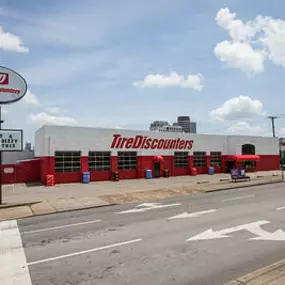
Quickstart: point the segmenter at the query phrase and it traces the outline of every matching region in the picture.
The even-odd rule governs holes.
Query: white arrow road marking
[[[0,279],[0,284],[11,285],[32,285],[24,251],[21,238],[16,220],[0,222],[0,272],[1,270]]]
[[[280,207],[275,209],[277,210],[277,211],[285,209],[285,207]]]
[[[163,208],[179,206],[181,205],[180,203],[166,204],[164,205],[160,203],[142,203],[142,204],[135,206],[136,207],[132,209],[119,212],[116,212],[116,214],[121,214],[134,213],[145,212],[151,210]]]
[[[199,217],[203,215],[212,213],[218,211],[215,209],[210,209],[212,210],[208,210],[197,212],[189,213],[185,212],[175,216],[168,218],[168,220],[178,219],[187,218],[194,218]]]
[[[270,223],[269,221],[257,221],[259,222],[255,222],[228,228],[218,231],[214,231],[210,229],[186,240],[187,241],[214,239],[232,237],[227,234],[237,232],[242,230],[246,230],[258,236],[259,237],[252,238],[249,240],[285,240],[285,232],[280,229],[272,233],[266,231],[260,228],[261,225],[264,225]]]

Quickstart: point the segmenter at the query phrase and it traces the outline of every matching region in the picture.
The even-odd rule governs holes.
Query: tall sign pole
[[[2,203],[2,195],[3,197],[2,192],[2,151],[0,151],[0,206]],[[0,132],[2,128],[2,123],[4,123],[4,121],[2,119],[2,109],[0,105]]]
[[[2,125],[4,121],[2,120],[1,107],[4,104],[10,104],[18,101],[22,99],[26,95],[28,87],[26,81],[21,75],[14,71],[6,67],[0,66],[0,206],[3,202],[2,183],[3,182],[2,159],[2,153],[8,151],[23,151],[23,144],[22,137],[23,139],[23,134],[22,130],[10,130],[2,129]]]

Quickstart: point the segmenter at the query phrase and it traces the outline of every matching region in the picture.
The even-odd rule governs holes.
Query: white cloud
[[[244,41],[254,37],[258,30],[258,27],[252,22],[247,22],[245,25],[241,20],[237,19],[236,20],[236,15],[235,13],[231,13],[229,9],[225,8],[226,9],[220,9],[217,14],[216,19],[217,24],[221,27],[227,30],[228,30],[229,34],[233,40],[238,41]]]
[[[283,66],[285,67],[285,21],[259,15],[254,20],[243,23],[240,19],[236,19],[236,13],[231,13],[228,8],[218,10],[216,21],[218,25],[228,31],[231,41],[223,41],[217,44],[214,50],[214,54],[222,61],[233,67],[241,69],[242,71],[258,73],[264,71],[263,61],[268,58],[272,63]],[[254,46],[259,46],[260,48],[254,48]]]
[[[259,16],[256,20],[263,30],[263,36],[260,37],[259,40],[267,49],[269,52],[269,59],[274,63],[278,65],[281,65],[285,67],[285,21],[278,19],[273,19],[269,17],[264,18],[264,17]]]
[[[237,120],[246,118],[250,118],[256,116],[261,116],[266,114],[263,110],[263,105],[261,101],[252,99],[250,97],[246,96],[238,96],[240,97],[235,97],[230,99],[223,104],[222,106],[210,111],[210,116],[215,119],[218,120]]]
[[[29,50],[29,48],[25,47],[19,37],[13,34],[5,32],[4,31],[1,25],[0,28],[0,49],[4,50],[2,51],[17,52],[28,52]]]
[[[144,81],[138,81],[133,83],[133,86],[138,87],[177,87],[195,89],[193,90],[201,91],[202,87],[201,82],[203,78],[201,74],[196,74],[194,75],[190,74],[186,77],[175,72],[171,72],[169,75],[151,74],[147,75],[143,80]]]
[[[240,135],[240,134],[253,135],[259,135],[261,136],[265,134],[268,130],[260,126],[253,126],[246,122],[242,121],[241,121],[234,124],[227,128],[227,132],[230,133]]]
[[[250,44],[247,43],[237,42],[224,41],[217,44],[214,50],[214,54],[223,62],[227,63],[229,66],[240,69],[245,72],[250,73],[259,73],[264,71],[264,63],[266,52],[261,50],[253,49]]]
[[[23,97],[23,101],[28,104],[30,105],[34,105],[36,106],[40,105],[39,101],[36,95],[29,90],[28,90],[26,95]]]
[[[34,122],[42,124],[47,124],[62,125],[75,124],[78,122],[73,118],[72,117],[58,116],[50,115],[44,112],[40,112],[42,113],[35,114],[31,114],[29,115],[29,119]]]
[[[285,137],[285,127],[283,128],[279,128],[281,129],[277,130],[277,135],[280,137]]]
[[[55,114],[57,114],[62,113],[62,109],[60,107],[54,106],[52,107],[46,107],[45,110],[50,113]]]

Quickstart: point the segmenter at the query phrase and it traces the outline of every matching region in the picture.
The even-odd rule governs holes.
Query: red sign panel
[[[147,136],[138,135],[134,137],[123,137],[119,134],[114,134],[113,136],[113,140],[111,144],[111,148],[114,149],[124,149],[122,148],[131,149],[171,149],[188,150],[192,149],[192,148],[194,141],[192,140],[186,140],[178,138],[176,139],[160,139],[150,138]]]
[[[0,85],[8,85],[9,83],[9,74],[7,73],[0,72]]]

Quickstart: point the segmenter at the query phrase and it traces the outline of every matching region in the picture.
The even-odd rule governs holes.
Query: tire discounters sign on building
[[[17,101],[23,98],[27,92],[27,84],[24,78],[16,72],[12,70],[5,67],[0,66],[0,104],[9,104]]]

